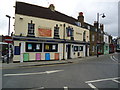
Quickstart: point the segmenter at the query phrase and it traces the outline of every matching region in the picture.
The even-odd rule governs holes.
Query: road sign
[[[4,38],[4,42],[8,43],[12,43],[13,41],[12,37],[7,36]]]

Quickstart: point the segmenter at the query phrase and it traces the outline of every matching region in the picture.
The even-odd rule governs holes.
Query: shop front
[[[104,47],[104,54],[109,54],[109,44],[106,44],[105,42]]]
[[[59,43],[63,41],[61,41],[58,42],[57,40],[56,42],[51,40],[40,40],[39,38],[39,41],[36,37],[36,39],[32,39],[24,38],[24,40],[20,38],[15,38],[14,36],[14,59],[12,60],[20,62],[34,61],[49,60],[61,60],[62,56],[62,50],[59,49],[62,49],[61,45],[63,44]]]
[[[13,37],[14,39],[14,55],[13,62],[26,62],[35,61],[39,61],[46,60],[44,61],[55,60],[59,60],[66,59],[64,60],[75,58],[85,57],[86,55],[86,53],[89,57],[89,47],[88,43],[86,44],[85,42],[78,42],[67,40],[69,41],[65,41],[61,39],[52,39],[44,38],[46,39],[37,38],[33,37],[35,38],[25,37],[18,37],[17,36]],[[86,52],[87,49],[87,53]],[[87,45],[87,48],[86,46]]]

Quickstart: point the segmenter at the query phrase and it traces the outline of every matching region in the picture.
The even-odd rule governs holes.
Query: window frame
[[[74,32],[73,27],[72,29],[69,25],[66,29],[67,33],[67,37],[74,37]]]
[[[95,46],[92,46],[92,52],[96,51],[95,50]]]
[[[44,43],[44,52],[58,52],[58,44],[56,44]],[[47,44],[49,47],[49,49],[47,51],[46,46]],[[55,49],[53,49],[53,46],[55,46]]]
[[[28,25],[28,35],[34,35],[35,28],[35,24],[33,22],[32,24],[32,19],[30,24],[29,22]]]
[[[42,52],[42,43],[38,43],[26,42],[26,52]],[[31,44],[32,48],[31,50],[28,49],[28,45]],[[35,45],[39,44],[40,45],[40,49],[37,49],[37,46]]]
[[[59,28],[57,23],[56,26],[54,28],[54,38],[59,38]]]
[[[74,51],[77,52],[78,50],[78,46],[74,46]],[[75,50],[75,48],[76,48],[76,49]]]
[[[79,51],[83,51],[83,46],[79,46]]]
[[[95,36],[96,35],[92,34],[92,41],[95,41]]]

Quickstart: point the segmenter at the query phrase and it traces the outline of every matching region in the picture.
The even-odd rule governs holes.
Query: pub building
[[[82,12],[79,13],[78,19],[76,19],[74,18],[59,12],[55,10],[55,6],[52,4],[50,4],[50,6],[48,8],[22,2],[17,1],[15,7],[15,20],[14,27],[15,33],[13,37],[14,43],[14,53],[13,62],[19,62],[32,61],[51,60],[64,60],[74,58],[78,58],[82,57],[89,56],[89,34],[90,36],[89,32],[90,32],[88,28],[85,28],[84,17]]]

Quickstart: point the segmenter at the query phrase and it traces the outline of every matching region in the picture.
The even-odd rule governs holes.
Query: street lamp
[[[8,37],[10,34],[10,20],[11,16],[7,15],[5,16],[9,18],[8,30]]]
[[[98,37],[99,37],[98,33],[99,27],[99,17],[102,15],[102,18],[105,18],[106,17],[104,13],[102,14],[101,14],[97,13],[97,43],[98,41]],[[98,51],[99,47],[98,49],[99,46],[97,44],[97,58],[99,55],[98,56]]]
[[[9,18],[8,31],[8,37],[10,34],[10,20],[11,16],[7,15],[5,16]],[[9,54],[10,56],[9,49],[10,46],[8,42],[8,46],[7,59],[7,65],[9,62]]]

